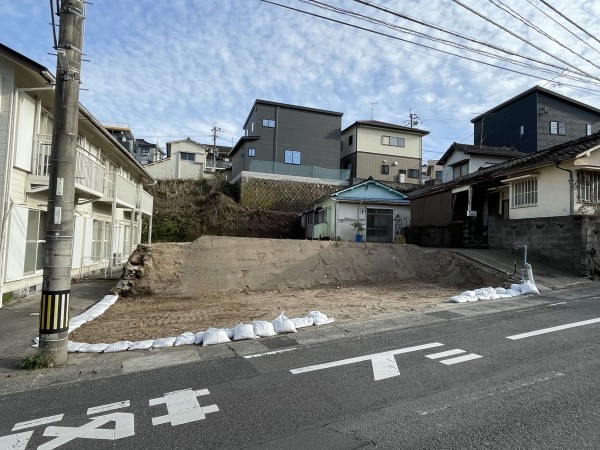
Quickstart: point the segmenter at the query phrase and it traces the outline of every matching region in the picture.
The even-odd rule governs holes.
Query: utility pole
[[[45,259],[40,310],[39,339],[39,349],[52,358],[55,364],[65,364],[67,360],[67,348],[69,317],[69,305],[74,226],[75,179],[78,127],[80,71],[81,65],[83,36],[84,0],[61,0],[60,8],[57,13],[60,19],[58,44],[52,143],[49,171],[48,207],[45,237]]]
[[[418,125],[419,121],[419,118],[417,114],[416,113],[412,113],[412,111],[413,110],[409,109],[409,118],[408,122],[411,129],[412,128],[417,125]]]
[[[217,132],[222,131],[224,131],[223,130],[217,127],[215,123],[213,123],[213,127],[211,130],[213,133],[213,172],[216,172],[217,150],[216,143],[217,136]]]

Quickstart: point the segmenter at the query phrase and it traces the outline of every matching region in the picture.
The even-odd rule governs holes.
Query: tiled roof
[[[408,194],[410,198],[416,198],[452,189],[458,186],[471,184],[508,175],[512,173],[544,166],[552,165],[575,158],[576,156],[593,148],[600,146],[600,132],[594,134],[541,150],[535,153],[516,158],[484,168],[452,181],[418,190]]]
[[[454,151],[459,151],[468,154],[490,155],[497,156],[516,157],[526,155],[512,147],[504,147],[482,146],[466,144],[462,144],[454,142],[437,163],[437,164],[441,165],[445,164],[447,160]]]

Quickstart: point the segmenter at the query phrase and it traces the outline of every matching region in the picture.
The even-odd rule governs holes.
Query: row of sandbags
[[[529,280],[525,280],[522,284],[512,284],[509,289],[499,287],[497,288],[489,287],[465,291],[455,296],[450,297],[446,302],[451,303],[459,303],[472,302],[482,300],[491,300],[503,298],[509,298],[527,294],[533,294],[540,295],[539,290],[533,282]]]
[[[225,329],[221,328],[211,328],[196,333],[186,332],[176,337],[171,337],[138,341],[121,341],[111,344],[103,343],[91,344],[68,341],[68,352],[91,353],[107,353],[131,350],[146,350],[154,348],[161,348],[185,345],[201,345],[205,346],[240,340],[255,339],[272,336],[279,334],[296,332],[299,328],[322,325],[334,322],[334,318],[330,318],[318,311],[310,311],[306,317],[296,318],[291,319],[285,316],[283,312],[273,321],[255,321],[250,324],[241,323],[232,328]],[[33,346],[37,348],[38,340],[37,337]]]

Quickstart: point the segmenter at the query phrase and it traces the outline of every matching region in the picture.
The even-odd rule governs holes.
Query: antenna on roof
[[[371,105],[371,114],[370,118],[372,121],[373,117],[374,106],[377,105],[377,101],[375,101],[370,103]]]

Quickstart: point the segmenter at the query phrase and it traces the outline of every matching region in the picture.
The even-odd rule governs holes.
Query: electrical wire
[[[328,17],[282,4],[269,0],[260,0],[261,2],[266,3],[303,14],[318,18],[345,26],[375,34],[392,39],[408,43],[417,46],[422,47],[452,56],[499,69],[544,81],[550,81],[552,80],[529,73],[487,62],[437,48],[424,44],[412,41],[378,31],[352,24]],[[596,93],[600,94],[600,90],[588,88],[584,88],[574,85],[563,83],[564,86]]]
[[[600,43],[600,40],[583,28],[563,14],[547,2],[544,0],[540,0],[542,3],[551,9],[563,18],[576,27],[581,31],[585,33],[585,34],[599,43]]]

